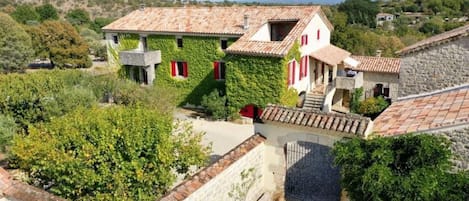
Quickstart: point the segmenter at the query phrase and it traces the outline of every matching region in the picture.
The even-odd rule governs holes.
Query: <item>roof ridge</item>
[[[455,86],[442,89],[434,91],[424,93],[416,94],[398,98],[397,101],[397,102],[404,101],[412,99],[422,98],[424,97],[436,95],[448,92],[469,88],[469,83],[465,83],[465,84]]]

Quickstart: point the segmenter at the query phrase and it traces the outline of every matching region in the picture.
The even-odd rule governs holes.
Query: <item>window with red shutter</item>
[[[305,45],[308,45],[308,35],[305,35]]]
[[[187,78],[188,76],[188,67],[187,62],[183,62],[183,77]]]
[[[301,38],[301,46],[308,45],[308,35],[302,35]]]
[[[309,66],[309,57],[307,56],[303,57],[305,58],[304,67],[304,77],[307,77],[308,70]]]
[[[318,29],[317,32],[317,40],[320,40],[320,29]]]
[[[301,58],[300,61],[300,65],[299,78],[300,82],[302,79],[304,74],[303,71],[304,66],[303,62],[303,58]]]
[[[216,61],[213,63],[214,69],[214,78],[215,80],[219,80],[220,79],[219,72],[219,65],[220,63]]]
[[[176,72],[176,61],[171,61],[171,73],[172,77],[175,77],[177,73]]]

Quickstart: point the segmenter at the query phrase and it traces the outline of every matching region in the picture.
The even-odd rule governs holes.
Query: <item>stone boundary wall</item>
[[[400,79],[399,92],[399,97],[433,91],[467,83],[469,83],[469,37],[466,36],[462,38],[415,52],[407,54],[401,57]]]
[[[256,134],[251,137],[226,154],[216,162],[200,171],[191,178],[177,186],[162,198],[159,201],[223,201],[238,200],[237,198],[246,196],[244,200],[258,200],[264,193],[263,173],[264,153],[264,141],[266,140],[263,136]],[[242,188],[243,185],[249,186],[249,188]],[[235,195],[230,196],[231,192]],[[240,190],[234,190],[239,187]],[[243,173],[244,179],[241,178]]]
[[[451,141],[451,149],[454,157],[452,161],[453,161],[456,170],[469,170],[469,126],[466,126],[468,127],[453,130],[443,131],[436,133],[437,135],[441,135],[447,138]]]

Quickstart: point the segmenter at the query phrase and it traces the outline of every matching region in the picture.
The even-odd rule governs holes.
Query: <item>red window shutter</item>
[[[300,61],[300,65],[299,80],[301,80],[302,79],[304,74],[303,73],[303,69],[304,65],[303,62],[303,58],[301,58]]]
[[[305,45],[308,45],[308,35],[305,35]]]
[[[304,66],[304,77],[307,77],[308,73],[309,63],[309,58],[310,57],[306,56],[303,58],[305,59]]]
[[[176,61],[171,61],[171,74],[174,78],[176,75]]]
[[[220,79],[219,72],[219,65],[220,63],[216,61],[213,63],[214,67],[214,79],[216,80]]]
[[[295,84],[295,75],[296,65],[296,61],[293,61],[292,64],[292,84]]]
[[[317,40],[320,40],[320,29],[318,29],[317,32]]]
[[[183,75],[184,77],[188,77],[188,67],[187,62],[183,62]]]
[[[291,63],[292,62],[288,63],[287,68],[287,84],[288,86],[291,85]]]

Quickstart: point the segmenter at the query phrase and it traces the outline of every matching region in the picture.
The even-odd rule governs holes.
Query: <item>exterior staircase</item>
[[[305,109],[322,110],[322,109],[324,102],[324,95],[319,93],[318,93],[311,92],[307,93],[305,101],[303,107]]]

